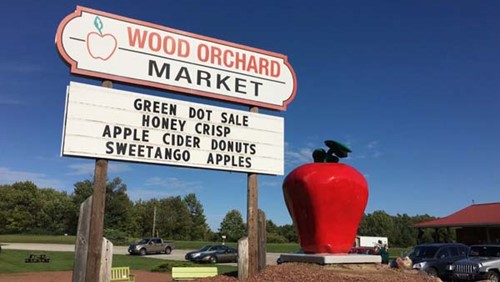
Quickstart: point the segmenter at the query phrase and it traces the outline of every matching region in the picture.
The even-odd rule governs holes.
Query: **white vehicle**
[[[388,238],[386,237],[365,236],[356,236],[355,243],[355,247],[375,247],[379,245],[379,241],[383,242],[382,243],[382,246],[384,246],[388,249]]]

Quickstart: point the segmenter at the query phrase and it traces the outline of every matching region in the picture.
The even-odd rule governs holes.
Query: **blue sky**
[[[94,160],[61,157],[60,152],[66,87],[70,81],[99,85],[99,80],[70,75],[68,67],[59,56],[54,41],[56,30],[61,20],[79,5],[153,23],[287,55],[297,75],[298,92],[295,99],[284,112],[260,110],[264,113],[283,117],[285,121],[285,175],[297,166],[311,161],[310,153],[327,139],[334,139],[350,146],[353,152],[344,162],[357,168],[367,178],[370,193],[366,213],[383,210],[392,215],[398,214],[445,216],[471,204],[500,201],[500,67],[500,2],[496,1],[259,1],[159,1],[147,0],[53,1],[3,0],[0,4],[0,28],[2,36],[0,47],[0,149],[0,185],[29,180],[41,187],[50,187],[71,193],[75,182],[93,178]],[[120,177],[128,187],[131,200],[165,197],[195,193],[204,206],[209,225],[216,231],[226,212],[238,208],[246,219],[246,174],[110,161],[109,178]],[[283,198],[281,187],[284,176],[259,176],[259,207],[278,225],[291,223]],[[246,110],[241,106],[115,83],[114,88],[170,98]]]

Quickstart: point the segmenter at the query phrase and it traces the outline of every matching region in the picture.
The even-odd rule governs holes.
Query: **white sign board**
[[[280,117],[223,108],[147,95],[107,88],[71,82],[68,87],[63,134],[62,155],[180,166],[275,175],[284,175],[284,120]]]
[[[216,99],[277,110],[285,110],[288,104],[294,99],[296,92],[296,76],[285,55],[241,45],[153,24],[83,7],[77,6],[76,11],[65,18],[59,25],[56,36],[56,44],[60,54],[71,67],[71,72],[83,75],[164,89]]]

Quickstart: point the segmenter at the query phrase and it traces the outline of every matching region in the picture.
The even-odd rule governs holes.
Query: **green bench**
[[[216,276],[218,275],[218,271],[217,267],[172,267],[172,279],[175,280],[192,280],[200,278],[211,277]]]
[[[111,270],[111,276],[110,281],[125,281],[134,282],[135,280],[135,276],[132,274],[130,274],[130,270],[129,267],[112,267]]]

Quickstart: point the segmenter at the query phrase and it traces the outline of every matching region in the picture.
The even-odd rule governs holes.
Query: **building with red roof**
[[[500,203],[486,203],[484,204],[473,204],[448,216],[425,222],[415,224],[414,227],[419,228],[435,228],[436,230],[440,228],[455,229],[457,242],[468,244],[491,243],[500,244]]]

